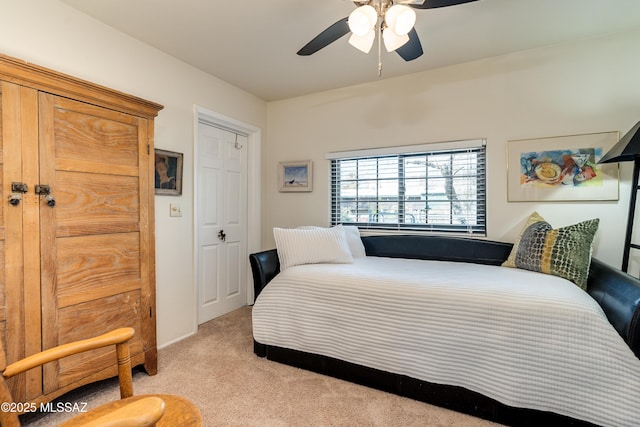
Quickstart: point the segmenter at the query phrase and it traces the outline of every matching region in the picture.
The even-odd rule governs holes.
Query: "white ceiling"
[[[307,58],[295,53],[310,40],[330,25],[349,14],[356,7],[352,1],[342,0],[60,0],[68,5],[181,60],[267,101],[277,100],[377,80],[377,48],[366,55],[350,46],[346,36]],[[416,29],[424,48],[424,56],[406,63],[395,53],[382,52],[382,79],[543,46],[640,28],[640,0],[479,0],[471,3],[444,8],[417,11]]]

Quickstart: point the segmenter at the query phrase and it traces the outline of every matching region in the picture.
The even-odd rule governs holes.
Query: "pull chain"
[[[378,77],[381,77],[382,71],[381,51],[382,41],[382,19],[379,15],[378,20],[378,26],[377,24],[378,35],[377,40],[378,38]]]

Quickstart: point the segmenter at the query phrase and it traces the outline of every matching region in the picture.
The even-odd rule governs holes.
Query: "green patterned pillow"
[[[599,223],[599,219],[590,220],[558,229],[554,229],[535,211],[527,221],[522,231],[518,237],[508,258],[502,265],[506,267],[519,268],[558,276],[570,280],[586,291],[588,273],[591,260],[592,244]]]

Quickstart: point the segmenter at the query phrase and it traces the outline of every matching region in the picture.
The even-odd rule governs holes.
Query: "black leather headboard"
[[[366,255],[371,256],[454,261],[493,265],[500,265],[507,259],[512,248],[513,244],[486,240],[460,237],[442,236],[394,235],[387,235],[383,236],[363,236],[362,240],[365,247]]]

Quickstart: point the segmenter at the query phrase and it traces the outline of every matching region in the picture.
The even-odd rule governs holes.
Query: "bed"
[[[579,425],[637,425],[640,418],[640,365],[636,337],[640,291],[637,281],[593,259],[587,292],[564,278],[517,268],[502,268],[514,245],[483,240],[428,236],[373,236],[361,238],[363,253],[348,262],[326,262],[295,264],[280,271],[280,259],[274,250],[251,255],[257,299],[253,308],[253,329],[256,354],[261,356],[512,425],[532,425],[551,421]]]

